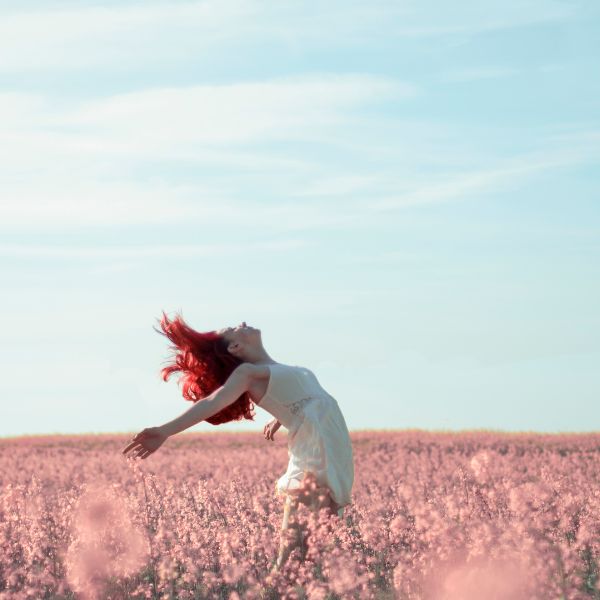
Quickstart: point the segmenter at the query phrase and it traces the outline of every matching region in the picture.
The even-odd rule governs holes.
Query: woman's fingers
[[[140,451],[144,451],[146,449],[143,443],[139,441],[133,441],[123,450],[123,454],[128,454],[126,453],[131,452],[133,456],[136,456]]]
[[[151,453],[151,452],[142,447],[142,448],[137,451],[134,455],[134,458],[145,458],[145,456]]]
[[[145,458],[154,452],[154,450],[146,448],[143,442],[139,439],[135,439],[130,442],[123,451],[123,454],[127,454],[129,451],[129,456],[133,458],[139,458],[143,459]]]
[[[125,454],[129,451],[140,447],[141,443],[145,436],[147,430],[145,429],[135,435],[132,439],[128,446],[123,450],[123,454]]]
[[[264,426],[264,430],[263,430],[265,438],[268,440],[274,441],[274,434],[277,430],[277,428],[274,423],[269,423]]]
[[[128,451],[134,450],[140,447],[140,446],[139,442],[135,441],[133,441],[123,450],[123,454],[127,454]]]
[[[140,441],[146,438],[149,432],[148,428],[145,428],[134,436],[132,439],[134,441]]]

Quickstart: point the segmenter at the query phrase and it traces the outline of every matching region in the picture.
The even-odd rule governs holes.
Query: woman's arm
[[[185,412],[175,419],[164,424],[158,428],[167,438],[209,418],[234,402],[245,392],[249,389],[252,365],[248,363],[239,364],[228,378],[225,384],[206,397],[196,402]]]

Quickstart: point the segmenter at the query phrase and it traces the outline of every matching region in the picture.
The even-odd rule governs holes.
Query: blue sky
[[[198,330],[215,329],[245,321],[261,329],[265,346],[275,361],[309,367],[340,404],[350,429],[406,428],[529,431],[595,431],[600,424],[600,73],[600,6],[593,1],[531,1],[263,2],[252,0],[203,2],[47,1],[0,4],[0,260],[3,326],[0,434],[134,431],[170,420],[188,408],[173,377],[167,384],[158,375],[169,356],[166,340],[152,329],[162,309],[172,316],[178,311]],[[229,430],[260,430],[270,416],[258,407],[256,421],[227,426]],[[193,430],[217,431],[204,422]]]

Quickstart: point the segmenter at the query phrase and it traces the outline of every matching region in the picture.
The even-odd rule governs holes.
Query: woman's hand
[[[155,451],[164,443],[168,436],[164,434],[160,427],[151,427],[143,430],[140,433],[136,434],[128,446],[123,450],[123,454],[126,454],[131,451],[131,455],[133,458],[140,457],[144,459]]]
[[[274,441],[274,435],[277,430],[281,427],[281,423],[276,419],[274,419],[265,425],[264,430],[265,439],[269,440]]]

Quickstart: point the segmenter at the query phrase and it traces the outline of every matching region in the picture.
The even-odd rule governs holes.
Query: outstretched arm
[[[165,436],[168,437],[180,432],[216,414],[237,400],[249,387],[251,366],[245,362],[236,367],[227,380],[224,385],[202,400],[198,401],[179,417],[160,426],[160,429]]]
[[[201,421],[209,418],[234,402],[249,388],[251,365],[247,363],[241,363],[231,374],[224,385],[205,398],[198,401],[184,413],[175,419],[161,426],[146,428],[135,436],[123,451],[123,455],[131,452],[134,457],[145,458],[158,449],[168,437],[186,429]]]

